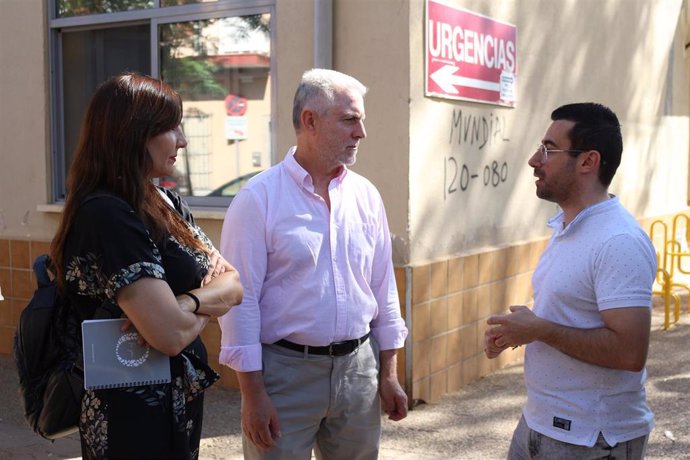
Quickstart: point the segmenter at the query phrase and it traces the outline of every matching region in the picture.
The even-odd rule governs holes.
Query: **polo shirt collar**
[[[581,222],[590,216],[618,205],[619,199],[616,195],[610,194],[608,199],[592,205],[584,209],[564,228],[563,225],[564,213],[562,210],[548,220],[547,226],[553,229],[555,236],[564,236],[576,230],[579,226]]]

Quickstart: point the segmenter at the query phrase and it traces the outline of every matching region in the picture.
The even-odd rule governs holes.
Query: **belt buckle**
[[[328,347],[328,353],[329,357],[334,357],[333,350],[333,343],[330,343]]]

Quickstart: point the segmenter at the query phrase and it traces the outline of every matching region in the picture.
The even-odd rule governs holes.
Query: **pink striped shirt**
[[[319,346],[360,337],[370,331],[382,350],[401,348],[407,335],[407,329],[401,316],[393,268],[389,230],[382,199],[373,185],[365,178],[346,168],[329,184],[330,212],[324,200],[315,192],[310,175],[294,159],[295,146],[281,163],[252,178],[233,200],[227,212],[222,231],[220,249],[225,258],[238,269],[244,289],[244,301],[218,320],[222,331],[220,363],[242,372],[261,370],[261,344],[285,339],[305,345]]]

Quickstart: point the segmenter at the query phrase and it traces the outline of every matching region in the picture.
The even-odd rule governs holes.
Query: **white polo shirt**
[[[608,309],[628,307],[651,307],[652,288],[657,266],[655,250],[646,234],[615,196],[582,211],[567,227],[563,228],[563,212],[559,213],[548,222],[554,233],[533,275],[534,312],[537,316],[562,325],[578,328],[599,328],[604,326],[600,312]],[[526,346],[525,372],[528,400],[523,412],[527,423],[530,428],[549,437],[576,445],[593,446],[600,431],[610,446],[648,434],[654,426],[653,414],[646,403],[644,384],[647,371],[635,372],[605,368],[579,361],[541,342],[536,341]]]

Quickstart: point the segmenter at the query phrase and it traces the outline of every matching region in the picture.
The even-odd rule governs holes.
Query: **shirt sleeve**
[[[242,303],[232,309],[219,319],[221,334],[221,348],[219,356],[219,363],[241,372],[262,370],[262,363],[260,335],[261,331],[261,318],[259,302],[267,268],[266,221],[265,208],[250,189],[242,189],[233,200],[227,211],[221,233],[220,252],[239,272],[244,293]]]
[[[91,296],[104,299],[114,300],[119,289],[134,282],[143,277],[165,278],[159,251],[142,221],[125,201],[113,196],[103,196],[89,200],[80,206],[72,228],[70,232],[69,243],[66,247],[65,256],[66,269],[65,274],[68,287],[79,295]]]
[[[655,253],[646,237],[629,234],[621,234],[609,239],[602,248],[597,258],[595,278],[597,301],[600,310],[630,307],[652,307],[652,291],[657,265]]]
[[[371,288],[378,305],[378,313],[370,323],[371,331],[381,350],[386,350],[402,348],[408,333],[405,323],[401,316],[399,299],[392,260],[392,244],[387,220],[383,203],[380,201],[378,241],[377,240],[373,262],[372,271]]]

